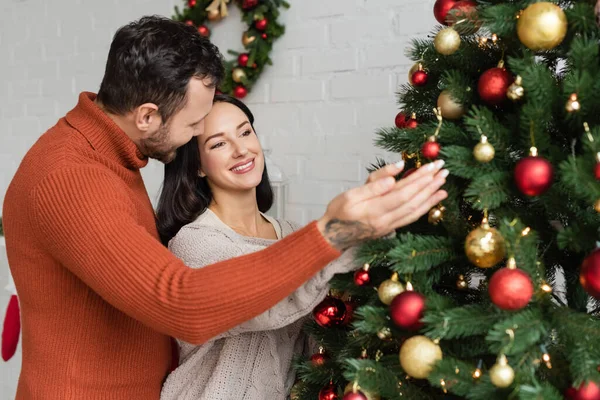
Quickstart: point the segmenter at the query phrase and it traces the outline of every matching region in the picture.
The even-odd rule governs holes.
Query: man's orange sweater
[[[263,251],[195,270],[188,268],[158,242],[154,213],[139,170],[147,161],[123,131],[94,104],[94,93],[81,93],[78,105],[39,139],[26,155],[9,187],[4,203],[3,218],[9,263],[16,285],[21,305],[23,330],[23,361],[16,399],[72,400],[144,400],[159,399],[160,389],[171,363],[170,336],[198,344],[260,314],[288,295],[340,254],[323,239],[314,222]]]

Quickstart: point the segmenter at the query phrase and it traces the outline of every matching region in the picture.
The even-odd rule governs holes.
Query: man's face
[[[152,134],[148,135],[140,141],[140,146],[143,154],[147,156],[158,160],[164,163],[170,163],[175,157],[177,149],[190,141],[192,137],[200,135],[204,132],[204,119],[210,111],[212,107],[215,88],[210,88],[210,79],[206,78],[204,79],[192,78],[188,84],[187,99],[185,106],[171,117],[166,124],[162,123]]]

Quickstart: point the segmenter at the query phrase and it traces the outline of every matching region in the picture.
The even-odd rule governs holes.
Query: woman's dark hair
[[[157,208],[157,224],[161,241],[166,245],[178,232],[184,226],[192,222],[207,209],[212,200],[212,194],[206,178],[199,177],[201,162],[198,141],[195,136],[191,141],[177,150],[176,158],[171,162],[165,165],[163,184]],[[265,165],[261,180],[256,189],[256,197],[258,208],[262,213],[269,210],[273,203],[273,192]],[[245,104],[236,98],[226,95],[220,94],[215,96],[214,103],[223,102],[229,103],[237,107],[244,112],[253,128],[254,116]]]
[[[109,112],[122,115],[147,102],[155,103],[159,108],[159,112],[164,124],[174,114],[186,105],[188,83],[192,77],[209,78],[213,87],[217,87],[224,76],[222,57],[217,47],[198,33],[194,27],[162,16],[147,16],[122,27],[115,33],[110,47],[104,76],[98,92],[97,98]]]

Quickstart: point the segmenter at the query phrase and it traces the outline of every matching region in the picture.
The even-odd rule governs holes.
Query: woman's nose
[[[234,156],[237,157],[241,157],[245,156],[248,152],[248,150],[246,146],[242,143],[236,143],[235,148]]]

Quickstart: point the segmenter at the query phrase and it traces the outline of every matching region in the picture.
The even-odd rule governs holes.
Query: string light
[[[441,385],[444,393],[446,394],[447,393],[446,384],[444,379],[441,379],[440,382]]]
[[[474,371],[472,375],[473,379],[479,379],[482,375],[482,373],[481,368],[483,363],[482,360],[479,360],[476,370]]]
[[[550,293],[552,292],[552,287],[545,282],[542,282],[541,288],[543,292]]]
[[[545,363],[547,368],[550,369],[552,368],[551,360],[546,348],[544,345],[541,345],[542,353],[543,351],[542,359]]]
[[[531,229],[530,227],[526,227],[521,233],[522,236],[527,236],[529,232],[530,234]]]

